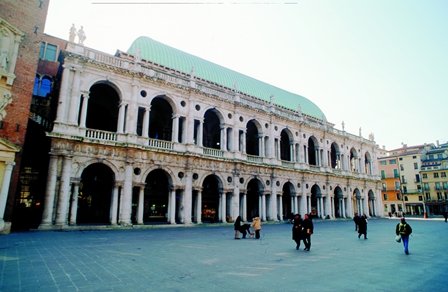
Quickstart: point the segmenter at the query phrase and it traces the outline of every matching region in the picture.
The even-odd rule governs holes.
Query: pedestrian
[[[259,239],[260,237],[261,223],[261,219],[260,219],[257,214],[254,219],[253,217],[253,223],[252,221],[251,227],[253,227],[255,231],[255,239]]]
[[[389,218],[392,218],[392,213],[390,212],[388,212],[389,216]]]
[[[313,231],[314,227],[311,219],[310,219],[308,214],[305,214],[305,218],[303,221],[303,230],[302,234],[305,247],[305,249],[303,250],[309,251],[311,246],[311,236],[313,233]]]
[[[447,222],[448,216],[448,212],[445,210],[443,214],[445,222]]]
[[[303,221],[300,214],[296,214],[294,217],[293,225],[292,230],[292,238],[296,243],[296,249],[297,251],[300,247],[300,244],[302,239],[302,235]]]
[[[358,229],[358,223],[360,218],[358,214],[359,213],[355,213],[354,216],[353,221],[354,219],[355,227],[355,231],[359,230]]]
[[[396,229],[396,235],[400,235],[403,243],[404,249],[405,254],[409,254],[408,243],[409,245],[409,236],[412,232],[412,230],[411,226],[407,223],[404,217],[402,217],[401,220],[401,222],[397,224]]]
[[[358,220],[358,238],[360,238],[362,234],[363,236],[364,234],[364,239],[367,239],[367,225],[368,223],[367,218],[365,214],[363,214]]]
[[[235,239],[241,239],[239,238],[239,234],[241,227],[241,216],[238,216],[235,221],[234,225],[235,235],[234,234]]]

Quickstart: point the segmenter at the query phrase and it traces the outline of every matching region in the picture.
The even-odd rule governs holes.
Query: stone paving
[[[295,244],[291,239],[291,224],[263,224],[261,240],[247,239],[233,240],[233,225],[196,226],[189,228],[158,228],[131,230],[92,231],[41,231],[14,233],[0,237],[0,291],[254,291],[448,291],[448,255],[445,249],[448,242],[448,223],[437,219],[408,220],[414,231],[409,243],[410,255],[404,255],[402,244],[395,242],[395,226],[399,221],[395,219],[370,219],[368,226],[368,240],[358,239],[352,220],[336,220],[314,221],[315,230],[310,251],[296,250]]]

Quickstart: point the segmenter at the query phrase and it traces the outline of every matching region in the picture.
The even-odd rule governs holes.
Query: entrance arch
[[[100,163],[95,163],[85,168],[81,176],[81,181],[79,186],[77,218],[77,223],[110,223],[110,213],[112,192],[115,179],[112,170],[104,164]]]
[[[322,201],[322,195],[320,187],[317,185],[313,185],[312,189],[311,187],[310,213],[309,215],[313,217],[321,217],[322,215],[323,210]]]
[[[291,213],[292,214],[298,213],[296,209],[295,202],[295,194],[296,196],[292,183],[288,182],[283,185],[283,187],[282,192],[283,190],[282,202],[283,218],[285,218],[292,219]]]
[[[159,96],[154,98],[151,102],[150,122],[149,127],[149,137],[155,139],[167,141],[172,141],[172,126],[173,120],[172,118],[173,110],[170,103],[167,101],[165,96]],[[143,114],[139,114],[139,120],[137,130],[141,132],[143,122],[139,122],[143,119]]]
[[[220,208],[220,197],[221,183],[219,179],[216,175],[208,175],[204,180],[202,187],[203,187],[202,194],[202,209],[201,222],[210,222],[212,223],[218,221],[219,212]]]
[[[157,169],[150,172],[147,176],[145,180],[146,184],[144,192],[144,201],[143,222],[166,222],[170,219],[168,217],[169,195],[171,181],[170,177],[165,171],[160,169]]]
[[[257,216],[261,216],[262,212],[260,204],[262,203],[261,200],[260,195],[264,190],[261,182],[257,179],[253,179],[249,181],[247,188],[247,207],[246,212],[248,220],[249,220]]]
[[[88,128],[107,131],[113,132],[117,132],[118,112],[118,108],[120,99],[118,94],[116,90],[112,87],[106,84],[99,83],[92,86],[90,90],[88,101],[87,113],[86,120],[86,127]]]
[[[343,193],[342,189],[338,186],[334,188],[334,216],[337,218],[344,218],[345,211],[345,207],[344,202]]]

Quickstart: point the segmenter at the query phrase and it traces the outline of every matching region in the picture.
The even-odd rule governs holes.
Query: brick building
[[[0,180],[1,184],[0,199],[0,233],[9,233],[14,209],[16,205],[17,188],[19,184],[19,177],[23,152],[23,147],[27,130],[27,126],[34,84],[47,13],[49,0],[33,1],[16,1],[6,0],[0,2]]]

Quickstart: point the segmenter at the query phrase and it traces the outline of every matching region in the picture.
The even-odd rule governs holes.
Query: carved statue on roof
[[[76,34],[77,36],[77,31],[75,25],[76,24],[72,24],[72,27],[70,28],[69,35],[69,40],[70,42],[74,42],[75,40]]]
[[[79,41],[77,42],[81,45],[84,45],[84,42],[86,38],[86,35],[83,29],[83,26],[81,26],[81,27],[78,31],[78,37]]]
[[[342,121],[342,130],[345,131],[345,123],[346,122]]]
[[[234,84],[234,92],[237,93],[238,91],[238,85],[236,81]]]
[[[361,137],[362,136],[361,131],[361,126],[359,129],[359,136]]]
[[[192,65],[190,73],[190,77],[193,78],[195,77],[195,70],[193,66]]]
[[[134,59],[136,63],[139,63],[141,61],[140,52],[140,47],[137,47],[134,53]]]

